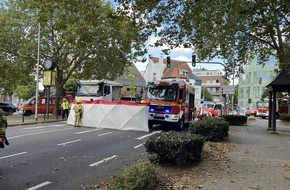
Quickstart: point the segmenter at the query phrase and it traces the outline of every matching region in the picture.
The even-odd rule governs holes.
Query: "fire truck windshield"
[[[81,85],[78,87],[77,96],[94,96],[98,97],[103,95],[102,93],[103,85],[101,84],[98,84],[94,85]]]
[[[146,95],[146,98],[152,100],[162,100],[175,101],[177,97],[177,88],[172,88],[172,86],[169,87],[165,86],[151,86],[153,87],[148,87]]]
[[[267,102],[259,101],[256,103],[256,107],[259,108],[268,108],[269,107],[269,103]]]

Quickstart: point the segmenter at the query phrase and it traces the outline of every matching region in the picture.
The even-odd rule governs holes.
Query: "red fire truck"
[[[262,101],[257,101],[256,105],[257,107],[257,115],[258,117],[262,117],[264,119],[269,116],[269,104],[268,100],[260,100]],[[280,114],[289,114],[289,100],[287,99],[279,99],[278,98],[276,106],[277,105],[276,111],[277,110],[276,114],[276,118],[277,120],[280,116]]]
[[[170,124],[174,125],[178,130],[182,130],[185,124],[193,118],[194,102],[195,92],[193,87],[189,85],[183,80],[172,80],[164,79],[160,81],[148,82],[145,97],[145,101],[150,102],[149,113],[149,119],[148,123],[150,128],[152,128],[154,124],[165,124],[166,127]]]

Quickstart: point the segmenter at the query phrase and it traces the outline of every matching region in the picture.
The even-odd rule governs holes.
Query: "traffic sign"
[[[234,85],[231,85],[227,86],[223,86],[222,90],[222,94],[234,94],[235,92],[235,86]]]

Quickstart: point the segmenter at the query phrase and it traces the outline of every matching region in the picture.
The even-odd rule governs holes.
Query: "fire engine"
[[[201,120],[202,120],[206,117],[210,116],[211,117],[217,117],[222,115],[222,111],[224,108],[224,107],[223,103],[217,103],[204,101],[202,104],[201,110],[198,115],[197,117]]]
[[[145,102],[150,102],[148,122],[149,128],[152,128],[154,124],[165,124],[165,126],[170,126],[168,125],[173,124],[178,130],[182,130],[185,124],[187,124],[193,118],[194,102],[195,92],[193,87],[188,84],[183,80],[178,79],[174,80],[169,80],[163,79],[160,81],[148,82],[145,97]]]
[[[262,101],[257,101],[256,105],[257,109],[257,115],[258,117],[262,117],[264,119],[269,116],[269,104],[268,100],[260,100]],[[280,116],[280,114],[288,114],[290,113],[289,109],[289,100],[287,99],[278,99],[276,104],[277,106],[276,110],[277,110],[276,114],[276,118],[277,120]]]

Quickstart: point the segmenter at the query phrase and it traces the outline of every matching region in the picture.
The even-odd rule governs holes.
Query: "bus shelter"
[[[266,86],[269,92],[269,109],[268,126],[268,130],[272,130],[273,133],[276,133],[276,122],[277,102],[277,96],[276,98],[277,92],[290,92],[290,68],[279,73],[273,81]]]

